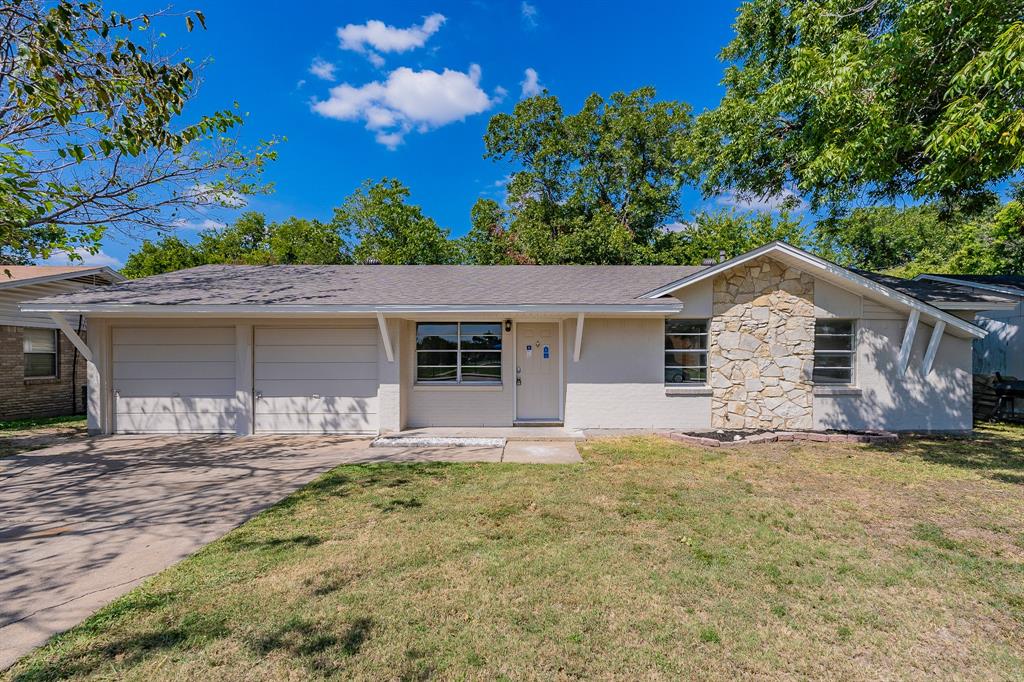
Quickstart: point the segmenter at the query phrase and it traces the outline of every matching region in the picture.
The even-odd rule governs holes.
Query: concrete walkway
[[[0,459],[0,671],[55,634],[68,629],[145,579],[192,553],[331,468],[346,463],[440,461],[463,462],[527,462],[564,463],[581,461],[573,443],[510,443],[504,448],[445,448],[401,449],[368,447],[370,441],[321,436],[209,437],[125,437],[92,438]]]

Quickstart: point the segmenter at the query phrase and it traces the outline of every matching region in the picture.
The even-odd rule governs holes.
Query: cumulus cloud
[[[341,49],[365,54],[374,65],[379,67],[385,62],[380,53],[400,53],[422,47],[431,36],[438,31],[447,18],[443,14],[435,13],[424,18],[422,24],[403,28],[388,25],[379,20],[370,20],[363,24],[349,24],[336,30]]]
[[[689,231],[694,228],[694,223],[686,221],[680,222],[676,222],[668,223],[663,225],[662,228],[665,232],[682,232]]]
[[[40,263],[44,265],[68,265],[105,266],[113,268],[118,268],[122,266],[123,262],[117,258],[106,253],[102,249],[94,254],[90,253],[85,247],[78,247],[73,250],[80,260],[72,260],[67,253],[54,254]]]
[[[538,11],[536,6],[524,0],[521,2],[521,14],[524,22],[531,28],[537,26],[537,19]]]
[[[524,79],[521,83],[521,99],[532,97],[542,93],[543,87],[539,81],[539,77],[537,71],[531,67],[524,70]]]
[[[358,87],[344,83],[330,89],[330,97],[325,100],[313,100],[311,106],[313,111],[325,117],[346,121],[364,121],[367,129],[376,133],[376,140],[390,149],[396,148],[410,131],[425,132],[488,110],[496,103],[479,85],[482,70],[474,63],[467,72],[446,69],[440,73],[430,70],[415,71],[407,67],[401,67],[391,72],[385,81],[374,81]]]
[[[806,208],[804,201],[792,190],[787,189],[779,194],[768,196],[759,196],[742,193],[730,190],[716,199],[718,204],[738,209],[744,211],[754,211],[775,212],[785,207],[789,207],[800,212]]]
[[[176,229],[187,230],[193,230],[220,229],[224,228],[226,224],[209,218],[201,220],[193,221],[182,218],[172,221],[171,226]]]
[[[336,66],[332,63],[325,60],[319,57],[313,59],[308,71],[313,75],[323,80],[330,81],[335,80],[335,76]]]
[[[240,208],[247,205],[247,201],[244,196],[232,191],[217,188],[209,184],[202,183],[198,183],[191,186],[189,193],[195,202],[207,204],[217,204],[229,208]]]

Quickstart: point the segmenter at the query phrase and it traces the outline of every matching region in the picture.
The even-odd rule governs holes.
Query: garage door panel
[[[304,346],[302,350],[302,362],[338,362],[361,363],[376,363],[378,354],[377,345],[352,345],[348,346]],[[289,346],[256,346],[254,360],[258,363],[295,363],[296,359],[294,348]]]
[[[221,379],[230,380],[234,385],[235,369],[235,362],[180,362],[176,361],[168,362],[151,361],[129,362],[122,361],[114,363],[113,372],[113,379],[141,379],[164,380],[191,379]]]
[[[307,346],[333,346],[376,345],[378,331],[376,327],[352,327],[348,328],[259,328],[255,330],[254,340],[257,346],[287,346],[292,348]]]
[[[235,340],[235,331],[233,327],[203,327],[199,328],[169,327],[134,328],[113,327],[112,332],[112,339],[113,345],[146,345],[150,346],[161,345],[228,345],[234,348]]]
[[[258,328],[254,331],[254,388],[258,396],[255,402],[255,429],[259,432],[300,433],[374,433],[377,428],[377,326],[353,326],[333,328]]]
[[[134,414],[220,413],[237,411],[235,397],[128,397],[120,396],[116,401],[117,413]]]
[[[233,379],[119,379],[114,382],[116,392],[123,397],[212,397],[217,396],[234,399],[235,383]]]
[[[265,397],[284,397],[301,396],[310,397],[314,395],[327,396],[369,397],[377,395],[377,380],[287,380],[271,381],[257,380],[255,389]]]
[[[371,380],[376,382],[377,370],[375,363],[362,363],[286,362],[284,363],[261,363],[258,369],[260,381],[277,381],[294,380],[298,381],[321,380],[341,381],[350,380]]]
[[[113,362],[147,362],[157,358],[169,362],[235,362],[235,344],[227,345],[220,344],[214,345],[189,345],[156,344],[152,345],[114,345],[113,350]]]
[[[275,414],[299,412],[320,413],[335,413],[348,414],[363,413],[378,414],[378,399],[375,395],[370,397],[350,397],[346,396],[313,398],[309,397],[261,397],[258,401],[258,409],[259,413]]]
[[[203,413],[187,413],[158,413],[152,414],[118,413],[117,418],[118,433],[213,433],[236,432],[239,415],[233,412]]]

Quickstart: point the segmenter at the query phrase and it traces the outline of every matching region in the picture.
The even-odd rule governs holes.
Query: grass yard
[[[86,435],[87,427],[85,415],[62,416],[4,421],[0,421],[0,457],[45,447]]]
[[[484,679],[819,677],[844,678],[1024,678],[1024,427],[985,427],[973,440],[910,440],[886,447],[801,442],[708,451],[652,437],[592,442],[581,448],[586,463],[574,466],[487,464],[342,466],[118,601],[8,670],[6,680],[45,680],[60,678],[271,680],[326,676],[369,679],[477,678]]]

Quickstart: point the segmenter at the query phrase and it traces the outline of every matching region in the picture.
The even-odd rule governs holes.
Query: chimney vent
[[[724,249],[719,251],[719,263],[723,262],[727,260],[726,256],[726,252]]]

